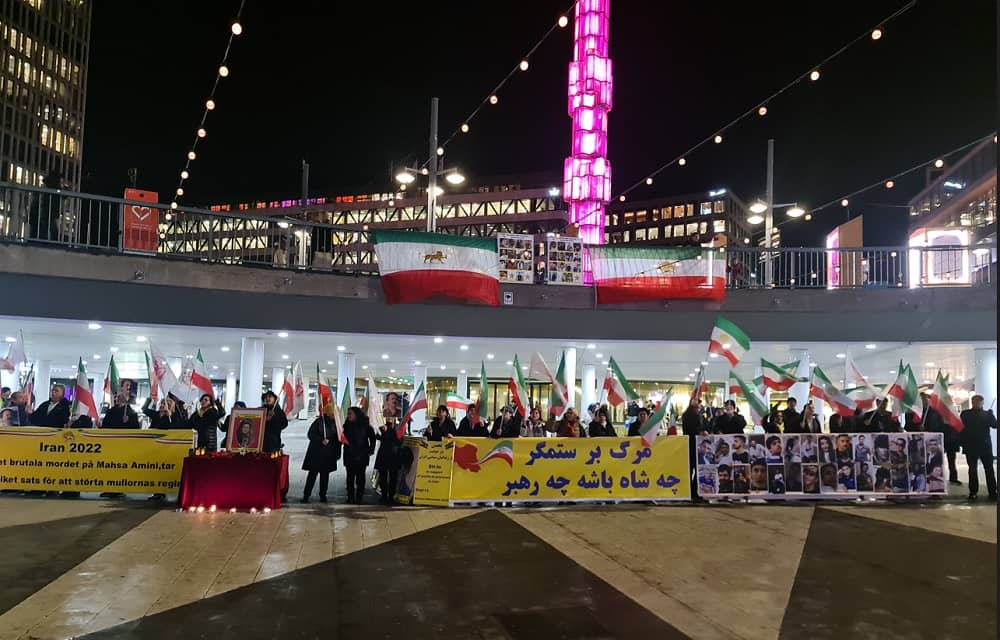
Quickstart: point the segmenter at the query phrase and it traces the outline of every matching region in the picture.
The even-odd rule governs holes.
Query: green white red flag
[[[724,256],[717,250],[698,247],[641,247],[604,245],[589,247],[598,304],[611,304],[641,300],[700,299],[723,300],[725,296],[725,271]]]
[[[711,335],[708,349],[709,353],[714,353],[727,359],[734,368],[751,348],[750,338],[735,324],[720,316],[717,320]]]
[[[702,394],[708,392],[708,384],[705,375],[705,369],[703,364],[699,368],[694,380],[691,398],[693,400],[698,399],[700,400]]]
[[[466,411],[471,403],[470,399],[453,392],[447,392],[446,405],[449,409]]]
[[[763,382],[767,388],[778,391],[784,391],[790,389],[793,385],[799,381],[794,372],[784,368],[783,366],[772,363],[762,358],[761,363]]]
[[[349,444],[343,429],[347,419],[348,411],[350,407],[350,396],[345,385],[342,395],[341,403],[338,405],[334,405],[334,420],[337,432],[338,441],[344,444]]]
[[[91,389],[86,370],[81,357],[78,362],[78,374],[76,378],[74,393],[74,400],[71,409],[71,416],[89,416],[93,421],[96,427],[100,427],[100,417]]]
[[[660,405],[639,429],[639,434],[645,446],[650,447],[659,434],[660,426],[666,417],[669,409],[669,402],[663,402]]]
[[[474,415],[472,419],[473,426],[489,419],[489,399],[488,380],[485,368],[485,362],[481,360],[481,370],[479,380],[479,393],[475,404]]]
[[[812,370],[810,378],[810,396],[819,398],[828,403],[833,411],[842,416],[852,416],[857,404],[842,391],[836,387],[820,367],[816,366]]]
[[[158,379],[154,374],[154,370],[150,360],[149,352],[144,352],[148,377],[150,385],[150,398],[154,404],[158,403]]]
[[[515,354],[512,367],[512,373],[508,380],[508,387],[515,404],[517,410],[521,415],[523,419],[530,415],[530,398],[527,387],[517,355]]]
[[[730,375],[734,377],[740,387],[742,393],[750,408],[751,415],[755,424],[760,425],[767,418],[769,411],[767,403],[761,394],[754,388],[750,386],[744,381],[734,372]]]
[[[119,373],[114,358],[113,354],[110,359],[107,373],[104,381],[103,392],[106,402],[113,403],[114,399],[114,395],[120,387],[120,382]]]
[[[541,379],[550,383],[551,387],[549,410],[553,415],[559,416],[564,412],[568,403],[568,395],[565,386],[562,382],[565,368],[565,352],[563,352],[559,365],[558,373],[554,375],[548,367],[541,355],[537,352],[533,355],[529,369],[529,377],[537,379]]]
[[[900,362],[900,367],[897,371],[897,378],[887,391],[887,395],[894,398],[892,416],[899,416],[909,411],[922,415],[923,411],[922,402],[919,395],[919,388],[911,367]]]
[[[862,374],[848,353],[846,361],[847,379],[855,388],[847,390],[847,394],[855,401],[857,407],[866,411],[874,407],[884,396],[883,392],[868,382],[868,378]]]
[[[929,396],[929,406],[939,413],[944,421],[952,427],[957,432],[963,431],[964,427],[959,414],[955,409],[955,405],[948,391],[948,379],[939,371],[934,386]]]
[[[728,381],[728,394],[731,396],[739,395],[741,392],[741,388],[739,384],[735,378],[733,370],[730,370]]]
[[[608,403],[614,406],[619,406],[629,401],[638,400],[640,396],[630,384],[615,360],[612,356],[609,360],[607,372],[603,384],[603,390],[607,392]]]
[[[287,416],[291,417],[294,409],[294,388],[290,371],[287,369],[283,372],[282,385],[278,395],[282,397],[282,409]]]
[[[328,384],[324,381],[324,377],[321,373],[318,362],[316,368],[318,405],[317,409],[319,415],[322,415],[324,407],[329,404],[332,404],[333,400],[332,390]]]
[[[403,418],[399,423],[396,429],[396,434],[398,439],[402,440],[406,432],[406,426],[412,418],[413,414],[421,409],[426,410],[428,406],[426,393],[424,384],[422,381],[411,400],[409,408]]]
[[[195,388],[203,394],[207,394],[214,400],[215,396],[207,366],[199,349],[196,356],[191,374],[191,386]]]
[[[429,233],[379,230],[373,236],[382,285],[387,304],[395,304],[419,302],[438,295],[469,301],[476,301],[495,306],[499,305],[499,266],[497,238]]]

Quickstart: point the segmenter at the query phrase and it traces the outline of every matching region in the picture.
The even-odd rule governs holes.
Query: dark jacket
[[[174,429],[183,428],[183,420],[177,410],[171,416],[160,415],[158,411],[151,408],[151,399],[148,397],[141,411],[150,419],[150,427],[156,429]]]
[[[490,432],[490,437],[495,439],[504,438],[517,438],[520,434],[520,419],[516,416],[512,417],[509,421],[503,422],[502,416],[496,419]]]
[[[809,432],[803,429],[802,418],[802,414],[787,407],[783,412],[784,422],[784,433],[792,433],[792,434]]]
[[[881,412],[876,410],[865,419],[866,431],[874,433],[891,433],[898,430],[898,423],[894,423],[891,414],[887,412]]]
[[[551,415],[546,424],[546,431],[555,433],[557,437],[585,437],[587,436],[587,431],[583,424],[578,421],[577,426],[578,431],[576,436],[572,434],[570,425],[566,422],[565,418],[557,420]]]
[[[35,426],[55,427],[62,428],[66,427],[70,417],[70,403],[64,399],[55,405],[52,405],[50,400],[45,401],[35,409],[31,416],[31,424]],[[50,405],[52,408],[50,412]]]
[[[8,407],[17,411],[18,417],[18,426],[27,426],[31,424],[31,416],[27,413],[27,409],[26,405],[9,404]]]
[[[474,426],[471,425],[468,416],[465,416],[460,422],[457,430],[456,435],[460,437],[489,437],[489,431],[484,423],[481,421]]]
[[[455,436],[457,431],[454,422],[450,417],[446,417],[442,424],[436,416],[431,422],[425,434],[426,439],[430,441],[441,441],[445,435]]]
[[[121,406],[112,406],[105,414],[100,425],[105,428],[126,428],[139,429],[138,415],[131,407],[127,405]]]
[[[595,420],[590,422],[587,431],[589,437],[617,437],[617,433],[610,421],[603,426]]]
[[[725,413],[715,419],[715,433],[726,434],[743,434],[747,423],[742,415],[735,413],[731,415]]]
[[[696,436],[700,434],[705,430],[703,417],[700,412],[688,407],[682,415],[682,434],[689,436]]]
[[[395,470],[400,468],[400,457],[401,441],[397,438],[395,429],[388,427],[379,434],[379,446],[375,461],[375,469],[380,470]],[[428,441],[435,439],[428,437]],[[440,436],[436,440],[440,441]]]
[[[960,417],[964,428],[960,435],[964,453],[986,460],[993,460],[992,443],[990,429],[997,429],[997,421],[993,414],[981,409],[968,409],[961,412]]]
[[[302,466],[302,470],[323,473],[328,473],[337,470],[337,462],[341,455],[341,444],[338,438],[336,426],[332,418],[327,418],[323,416],[318,416],[308,429],[307,436],[309,442]],[[326,445],[321,444],[324,439],[329,440]]]
[[[627,436],[631,437],[635,437],[640,436],[640,429],[642,425],[639,424],[637,419],[630,424],[628,429]]]
[[[197,432],[197,446],[211,452],[216,450],[217,446],[217,430],[220,417],[217,408],[213,406],[206,410],[203,415],[199,415],[198,411],[193,412],[188,420],[188,425]]]
[[[280,450],[282,446],[281,432],[288,426],[288,420],[285,414],[281,408],[276,405],[268,411],[273,411],[272,417],[267,420],[265,424],[265,431],[263,441],[263,451],[266,453],[274,452]]]
[[[375,451],[376,443],[376,433],[370,425],[366,416],[362,416],[358,421],[347,421],[344,426],[344,433],[348,442],[343,448],[343,461],[346,467],[367,467],[371,454]]]

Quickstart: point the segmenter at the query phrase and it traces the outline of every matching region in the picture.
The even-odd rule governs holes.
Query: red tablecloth
[[[288,489],[288,455],[277,458],[267,458],[236,455],[231,457],[189,456],[184,461],[178,500],[180,508],[216,506],[218,510],[238,509],[243,510],[268,508],[278,509]]]

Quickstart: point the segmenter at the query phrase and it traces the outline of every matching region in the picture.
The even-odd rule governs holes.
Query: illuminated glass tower
[[[567,202],[569,222],[578,224],[580,236],[586,244],[604,244],[604,208],[611,196],[611,168],[607,158],[607,117],[612,105],[612,70],[609,55],[609,0],[577,0],[575,14],[574,56],[569,68],[568,110],[573,122],[571,156],[565,160],[563,198]],[[590,264],[584,264],[585,281],[590,281]]]
[[[84,113],[92,2],[88,0],[0,0],[0,169],[0,180],[39,186],[48,172],[59,172],[63,186],[78,191],[80,184]]]

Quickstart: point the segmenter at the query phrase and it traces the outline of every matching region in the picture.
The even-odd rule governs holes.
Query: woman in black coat
[[[394,428],[384,424],[380,429],[379,438],[380,443],[375,462],[375,468],[379,474],[379,487],[381,494],[380,502],[384,505],[390,505],[398,483],[398,474],[400,466],[400,455],[401,443]]]
[[[428,441],[441,441],[445,435],[455,437],[457,430],[454,422],[451,418],[446,405],[440,405],[437,409],[436,415],[427,428],[424,433],[425,436]]]
[[[150,419],[150,428],[159,429],[176,429],[183,428],[184,422],[176,408],[174,401],[169,398],[161,399],[157,411],[151,408],[152,399],[147,397],[144,405],[142,409],[143,413]]]
[[[327,502],[327,494],[330,472],[335,471],[341,454],[341,443],[338,438],[334,416],[333,405],[329,404],[323,408],[323,415],[317,417],[310,427],[307,434],[309,443],[301,469],[308,471],[302,502],[308,504],[317,476],[319,476],[319,496],[320,502]]]
[[[343,430],[347,443],[343,449],[343,461],[347,471],[347,491],[349,503],[361,504],[365,487],[365,475],[371,454],[375,451],[376,435],[368,420],[367,416],[357,407],[352,407],[348,410]]]
[[[288,420],[284,412],[278,404],[278,396],[272,391],[268,391],[261,397],[266,409],[266,416],[265,431],[263,441],[263,450],[266,454],[281,450],[283,445],[282,440],[281,433],[288,425]]]
[[[221,411],[215,404],[211,396],[207,394],[201,394],[198,409],[192,413],[188,420],[188,425],[197,432],[197,448],[205,449],[209,453],[217,450],[217,432]]]

